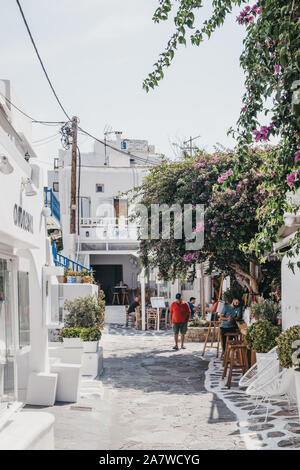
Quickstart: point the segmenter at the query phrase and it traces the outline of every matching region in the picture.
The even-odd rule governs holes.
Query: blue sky
[[[29,24],[47,69],[59,96],[70,114],[79,116],[82,126],[102,138],[104,127],[109,124],[113,129],[124,131],[124,137],[146,139],[156,146],[156,150],[174,158],[170,142],[183,140],[191,135],[201,135],[198,144],[209,151],[217,141],[230,147],[233,140],[226,135],[228,128],[236,122],[241,106],[241,97],[243,93],[243,75],[238,63],[245,31],[243,27],[236,23],[237,10],[228,18],[224,27],[198,48],[194,46],[181,47],[172,65],[165,73],[165,78],[157,89],[147,94],[142,88],[142,82],[165,45],[172,30],[172,24],[165,23],[158,25],[151,21],[158,0],[39,0],[20,0]],[[36,58],[15,2],[11,0],[1,0],[0,61],[0,77],[10,79],[27,112],[39,119],[60,120],[64,117],[53,97]],[[45,162],[51,161],[59,149],[59,138],[48,145],[35,146],[40,159]],[[34,140],[53,135],[56,129],[35,125]],[[81,136],[80,140],[83,151],[91,149],[91,141]],[[209,7],[199,11],[199,17],[205,18],[209,12]]]

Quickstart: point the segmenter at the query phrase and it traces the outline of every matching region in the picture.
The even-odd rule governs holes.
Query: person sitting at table
[[[226,333],[235,332],[237,329],[236,320],[241,319],[241,310],[239,306],[239,299],[234,298],[231,304],[226,304],[223,308],[222,312],[220,316],[221,324],[220,328],[221,330],[221,335],[222,341],[223,351],[225,351],[226,343]]]
[[[136,296],[133,301],[129,306],[128,310],[128,314],[135,313],[135,311],[136,307],[140,306],[139,298],[140,297]]]
[[[195,297],[191,297],[189,301],[187,302],[189,306],[191,312],[190,317],[190,318],[194,318],[195,313],[196,311],[196,307],[195,305],[196,299]]]

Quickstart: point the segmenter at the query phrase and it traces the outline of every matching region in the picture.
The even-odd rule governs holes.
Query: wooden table
[[[238,328],[241,334],[243,343],[247,346],[247,342],[245,338],[248,325],[245,323],[237,322]],[[256,353],[252,350],[248,350],[248,361],[250,365],[251,368],[256,362]]]

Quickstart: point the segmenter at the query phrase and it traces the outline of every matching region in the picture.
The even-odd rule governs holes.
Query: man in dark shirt
[[[220,316],[221,324],[221,332],[223,351],[225,351],[226,343],[226,333],[236,332],[237,328],[236,321],[241,318],[241,310],[239,306],[239,299],[233,299],[231,304],[226,304],[224,307]]]
[[[133,313],[135,313],[135,308],[139,306],[140,306],[139,298],[137,295],[134,299],[134,300],[129,306],[128,310],[128,314]]]

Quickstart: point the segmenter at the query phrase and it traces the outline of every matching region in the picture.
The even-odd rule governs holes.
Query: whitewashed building
[[[281,274],[282,304],[282,322],[284,330],[293,325],[300,325],[300,255],[295,255],[292,259],[284,255],[282,262]],[[289,246],[290,241],[292,240],[300,226],[300,210],[296,214],[288,213],[284,214],[284,220],[285,224],[279,231],[279,242],[274,245],[275,252]],[[288,194],[289,201],[296,206],[300,204],[300,189],[294,195]],[[294,263],[294,272],[289,266],[289,262]]]
[[[52,415],[31,412],[13,413],[25,403],[37,404],[47,404],[47,399],[43,396],[44,386],[49,377],[48,342],[48,326],[57,324],[57,298],[52,298],[52,286],[57,283],[56,275],[61,274],[62,268],[54,267],[51,250],[50,242],[47,236],[46,223],[47,218],[52,219],[51,208],[45,208],[44,189],[41,170],[35,162],[36,155],[31,145],[31,121],[9,104],[12,102],[22,108],[12,90],[10,82],[6,80],[0,80],[0,308],[0,449],[11,448],[39,448],[41,435],[45,436],[41,447],[50,449],[53,445],[52,435],[53,419]],[[33,375],[37,377],[37,387],[34,391],[30,386],[30,379]],[[39,392],[39,403],[32,398],[37,389]]]
[[[137,288],[139,266],[137,262],[138,236],[136,223],[129,221],[131,209],[127,201],[127,196],[121,194],[128,191],[141,184],[144,176],[150,166],[158,163],[161,159],[161,155],[156,154],[153,146],[149,145],[146,140],[138,140],[122,139],[122,132],[116,132],[113,140],[106,140],[106,146],[95,140],[93,152],[81,154],[81,168],[78,172],[78,179],[76,184],[80,186],[79,205],[77,213],[76,258],[81,264],[94,269],[96,279],[105,291],[107,302],[111,300],[112,288],[120,282],[125,283],[132,292]],[[71,150],[60,150],[59,156],[54,163],[54,169],[48,173],[48,188],[53,190],[60,202],[61,224],[63,234],[64,254],[71,257],[73,249],[70,236],[70,208]]]

